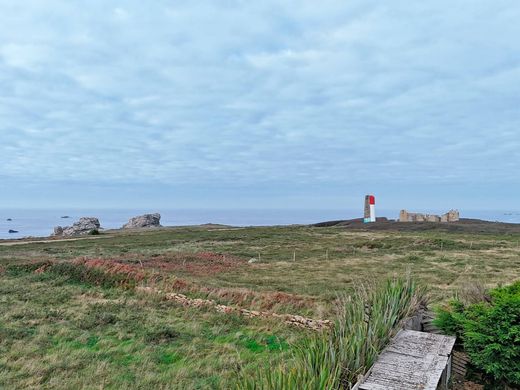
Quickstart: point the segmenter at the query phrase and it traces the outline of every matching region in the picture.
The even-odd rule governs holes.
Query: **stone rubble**
[[[297,315],[270,313],[270,312],[250,310],[219,304],[212,300],[196,298],[188,298],[186,295],[178,293],[164,293],[157,289],[150,287],[138,287],[138,290],[147,293],[153,293],[163,295],[167,299],[175,302],[187,307],[213,307],[217,312],[229,314],[230,313],[237,313],[249,318],[259,317],[264,318],[277,318],[290,325],[318,331],[330,328],[333,323],[329,320],[317,320]]]

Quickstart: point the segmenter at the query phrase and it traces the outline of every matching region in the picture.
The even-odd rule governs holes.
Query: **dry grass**
[[[433,301],[446,300],[464,286],[480,285],[490,287],[520,279],[520,234],[498,234],[442,232],[354,231],[341,228],[275,227],[226,229],[201,227],[165,229],[144,232],[114,233],[95,240],[49,241],[0,247],[0,388],[171,388],[172,382],[186,389],[225,388],[239,372],[252,373],[268,359],[275,362],[289,356],[292,342],[308,337],[307,333],[265,319],[255,320],[223,315],[202,309],[187,309],[111,285],[97,286],[94,279],[87,283],[56,272],[33,273],[37,265],[22,270],[12,266],[31,262],[69,263],[79,258],[121,263],[127,271],[159,274],[158,283],[185,294],[249,308],[301,314],[315,318],[331,318],[338,295],[354,291],[355,287],[368,281],[376,282],[411,272],[418,283],[427,286]],[[479,293],[479,289],[467,290],[468,298]],[[261,259],[253,264],[246,261],[252,258]]]
[[[160,268],[190,282],[212,288],[244,288],[249,290],[269,292],[278,291],[317,298],[325,302],[333,301],[337,292],[365,280],[381,279],[394,275],[400,275],[410,269],[419,280],[430,286],[434,299],[444,299],[465,284],[479,278],[488,287],[518,279],[520,275],[520,234],[449,233],[445,232],[354,231],[340,228],[274,227],[223,229],[202,227],[165,229],[140,233],[111,233],[112,237],[101,240],[86,240],[36,243],[11,247],[0,247],[0,265],[13,262],[25,262],[32,259],[40,261],[47,259],[68,260],[78,257],[116,259],[122,262],[142,263],[147,268]],[[196,257],[201,252],[209,252],[221,257],[210,265]],[[250,264],[246,262],[251,258],[260,258],[260,262]]]

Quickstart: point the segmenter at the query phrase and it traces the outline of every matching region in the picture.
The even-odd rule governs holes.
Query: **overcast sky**
[[[0,207],[77,207],[358,208],[365,193],[374,193],[382,208],[442,208],[520,209],[520,3],[516,0],[421,1],[283,0],[144,1],[0,0]]]

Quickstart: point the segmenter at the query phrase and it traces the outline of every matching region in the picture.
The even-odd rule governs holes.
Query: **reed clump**
[[[306,389],[313,390],[350,389],[357,381],[360,375],[364,374],[374,363],[378,355],[397,331],[402,321],[413,315],[425,302],[424,290],[416,285],[411,277],[388,280],[378,286],[362,286],[353,295],[340,297],[334,326],[330,332],[318,334],[307,339],[297,346],[291,360],[285,363],[265,367],[257,371],[256,375],[240,378],[235,386],[239,390],[273,390]]]

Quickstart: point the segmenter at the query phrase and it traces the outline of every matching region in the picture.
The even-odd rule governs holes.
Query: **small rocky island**
[[[130,219],[128,223],[124,224],[122,228],[125,229],[146,228],[161,227],[160,222],[161,216],[158,212],[153,214],[146,214],[139,216],[134,217]]]
[[[98,219],[93,217],[82,217],[76,222],[71,226],[64,227],[58,226],[54,228],[54,236],[64,236],[66,237],[71,236],[92,234],[95,230],[97,232],[100,227],[100,223]]]

